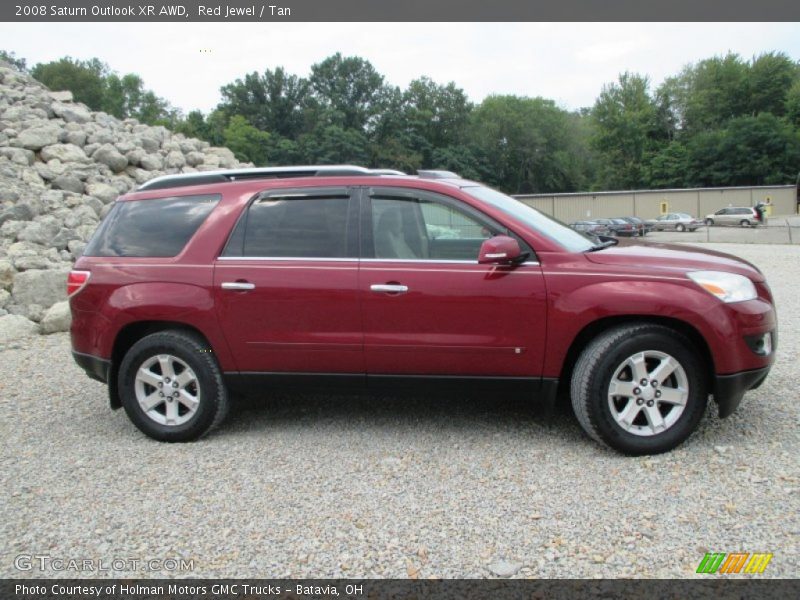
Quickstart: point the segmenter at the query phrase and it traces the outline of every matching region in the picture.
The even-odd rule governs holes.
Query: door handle
[[[408,292],[408,286],[397,284],[372,284],[370,287],[371,291],[381,293],[391,293],[400,294]]]
[[[221,285],[222,289],[229,290],[238,290],[243,291],[255,289],[255,285],[252,283],[240,281],[234,282],[223,282]]]

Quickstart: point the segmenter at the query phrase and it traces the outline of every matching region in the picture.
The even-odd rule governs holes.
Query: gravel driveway
[[[523,400],[283,395],[236,406],[224,427],[200,442],[186,445],[164,445],[145,438],[122,413],[108,410],[105,387],[86,378],[69,357],[69,340],[64,334],[32,338],[0,349],[0,576],[387,577],[692,577],[705,552],[771,552],[775,555],[762,577],[800,576],[800,471],[798,365],[800,246],[710,245],[751,260],[766,272],[776,297],[781,325],[778,362],[763,387],[749,394],[735,415],[723,421],[710,411],[697,433],[677,451],[651,458],[625,458],[588,440],[566,407],[548,419],[539,408]],[[14,569],[15,556],[33,554],[65,559],[119,560],[184,558],[194,563],[191,571],[125,569],[84,573]]]

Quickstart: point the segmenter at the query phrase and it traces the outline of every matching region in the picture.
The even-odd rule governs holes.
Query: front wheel
[[[696,428],[705,410],[707,402],[707,389],[699,358],[690,341],[680,333],[661,325],[639,324],[621,326],[602,333],[586,347],[576,363],[571,383],[572,405],[578,421],[589,436],[623,453],[631,455],[656,454],[671,450],[683,442]]]
[[[122,404],[130,420],[148,437],[167,442],[184,442],[196,440],[221,423],[228,411],[228,397],[219,366],[209,346],[198,336],[184,331],[164,331],[149,335],[136,342],[126,354],[120,366],[118,381],[118,389]]]
[[[706,227],[707,226],[713,226],[714,224],[714,220],[709,218],[705,220]]]
[[[679,232],[683,232],[687,229],[686,228],[683,224],[679,224],[676,226],[676,230]]]

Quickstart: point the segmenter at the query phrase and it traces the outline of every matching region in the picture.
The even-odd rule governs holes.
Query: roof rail
[[[462,179],[459,175],[453,172],[445,170],[418,170],[417,173],[419,178],[432,179]]]
[[[348,165],[312,165],[306,166],[271,167],[235,169],[168,175],[157,177],[146,182],[137,188],[137,191],[146,191],[178,187],[230,182],[252,179],[302,177],[327,176],[352,176],[356,175],[375,176],[387,174],[402,175],[400,171],[380,169],[371,170],[364,167]]]

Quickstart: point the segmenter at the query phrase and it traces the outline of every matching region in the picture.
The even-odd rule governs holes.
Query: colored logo
[[[695,572],[706,574],[736,574],[740,573],[755,574],[763,573],[773,556],[773,553],[756,553],[752,554],[748,553],[706,553]]]

